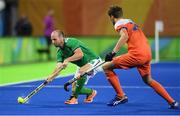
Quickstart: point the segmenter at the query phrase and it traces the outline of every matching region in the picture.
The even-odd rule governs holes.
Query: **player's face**
[[[53,36],[55,37],[51,37],[52,43],[57,47],[63,47],[64,43],[64,41],[63,37]]]

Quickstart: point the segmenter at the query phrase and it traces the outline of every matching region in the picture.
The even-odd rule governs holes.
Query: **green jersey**
[[[65,38],[64,46],[63,48],[59,48],[57,52],[57,61],[59,62],[63,62],[66,58],[71,57],[74,53],[74,51],[78,48],[80,48],[81,49],[83,53],[83,57],[80,59],[76,61],[71,62],[73,63],[80,67],[90,62],[91,60],[99,58],[93,51],[88,48],[85,44],[78,40],[74,38]]]

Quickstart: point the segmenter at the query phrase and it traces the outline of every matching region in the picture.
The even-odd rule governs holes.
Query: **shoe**
[[[179,107],[179,103],[176,101],[172,102],[174,103],[169,104],[169,109],[178,109]]]
[[[116,95],[115,98],[110,101],[107,105],[110,106],[114,106],[128,102],[128,98],[125,94],[123,97],[120,97]]]
[[[93,98],[96,96],[97,92],[96,90],[92,90],[94,91],[89,95],[85,98],[87,99],[84,99],[85,104],[86,103],[90,103],[93,102]]]
[[[78,101],[76,97],[72,96],[71,95],[70,100],[69,98],[66,102],[65,100],[65,104],[78,104]]]

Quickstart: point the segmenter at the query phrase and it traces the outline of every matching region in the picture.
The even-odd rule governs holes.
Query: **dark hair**
[[[114,16],[114,18],[121,18],[123,15],[123,11],[121,7],[117,6],[111,6],[110,8],[109,6],[108,15],[110,16]]]

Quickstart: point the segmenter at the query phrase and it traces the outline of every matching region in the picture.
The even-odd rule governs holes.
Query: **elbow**
[[[81,49],[77,52],[77,53],[79,57],[78,58],[78,59],[82,59],[84,55],[84,54]]]
[[[82,59],[84,55],[82,51],[79,55],[79,58]]]

